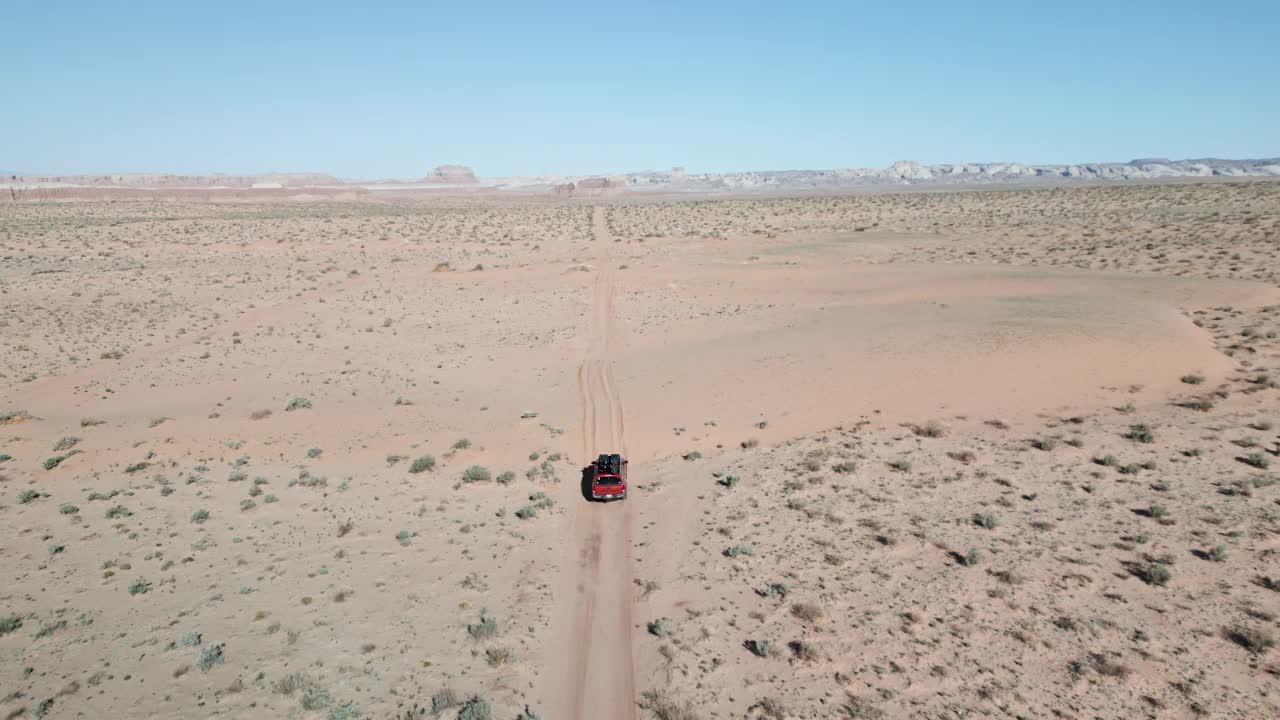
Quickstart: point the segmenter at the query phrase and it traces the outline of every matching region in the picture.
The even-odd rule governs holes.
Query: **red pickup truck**
[[[625,499],[627,495],[627,471],[628,461],[624,459],[618,454],[601,454],[591,466],[591,499],[605,501],[610,500]]]

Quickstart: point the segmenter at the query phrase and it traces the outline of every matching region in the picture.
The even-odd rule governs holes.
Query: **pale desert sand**
[[[424,718],[456,696],[441,718],[659,718],[1280,717],[1275,639],[1280,608],[1280,182],[735,200],[564,201],[434,197],[381,203],[0,203],[0,516],[3,522],[0,640],[4,717],[153,717]],[[631,457],[632,497],[620,504],[584,503],[580,468],[606,450]]]

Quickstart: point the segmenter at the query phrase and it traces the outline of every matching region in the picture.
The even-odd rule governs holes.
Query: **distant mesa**
[[[659,170],[587,176],[545,175],[479,179],[469,166],[444,164],[417,180],[344,180],[325,173],[269,173],[253,175],[187,175],[156,173],[56,175],[11,173],[0,177],[0,202],[27,200],[142,198],[356,197],[374,193],[432,192],[470,194],[488,192],[552,195],[571,198],[653,193],[770,193],[800,191],[842,191],[860,188],[1060,185],[1095,182],[1224,179],[1280,179],[1280,158],[1231,159],[1209,158],[1174,160],[1158,157],[1145,157],[1122,162],[1035,165],[1015,162],[971,162],[928,164],[904,159],[884,168],[834,168],[697,173],[680,166]]]
[[[341,181],[331,175],[319,173],[272,173],[257,175],[186,175],[151,173],[125,173],[123,174],[51,176],[18,176],[20,182],[32,184],[54,184],[72,186],[104,188],[235,188],[239,189],[332,186],[341,185]]]
[[[422,179],[422,183],[435,184],[464,185],[473,185],[479,183],[471,168],[463,165],[442,165],[435,168],[432,172]]]
[[[592,196],[604,194],[626,187],[626,178],[618,179],[606,177],[586,177],[573,182],[564,183],[555,185],[552,190],[555,195],[566,197]]]

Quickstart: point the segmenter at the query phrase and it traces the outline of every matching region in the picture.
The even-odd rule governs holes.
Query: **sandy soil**
[[[77,202],[0,204],[0,513],[3,523],[0,641],[5,717],[533,718],[1279,717],[1280,480],[1280,183],[1220,183],[784,199],[590,202],[448,198],[292,203]],[[632,497],[607,505],[584,502],[581,466],[607,450],[631,458]]]

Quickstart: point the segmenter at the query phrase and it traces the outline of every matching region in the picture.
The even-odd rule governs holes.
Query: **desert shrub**
[[[515,473],[511,471],[504,471],[496,477],[495,481],[499,484],[504,485],[510,485],[515,479]]]
[[[53,452],[62,452],[72,449],[80,440],[79,438],[72,436],[65,436],[58,440],[55,444],[52,449]]]
[[[71,452],[67,454],[58,455],[47,458],[43,463],[43,468],[47,471],[51,470],[55,468],[72,455]]]
[[[433,455],[425,454],[413,460],[409,469],[409,473],[417,474],[426,471],[432,470],[436,464],[436,460]]]
[[[534,518],[537,514],[537,508],[531,505],[527,505],[515,511],[515,516],[523,520]]]
[[[409,546],[413,534],[406,530],[400,530],[395,537],[398,542],[403,546]]]
[[[467,632],[474,640],[479,641],[495,637],[499,633],[499,628],[496,619],[486,613],[482,612],[480,622],[466,625]]]
[[[757,702],[754,707],[748,710],[759,710],[759,716],[765,720],[786,720],[792,716],[786,706],[780,701],[774,698],[766,697]]]
[[[806,470],[810,472],[817,472],[821,470],[830,452],[825,449],[817,449],[806,452],[804,457],[801,462],[801,466]]]
[[[1181,377],[1181,381],[1186,384],[1194,385],[1198,385],[1204,382],[1205,378],[1203,375],[1195,374],[1188,374]]]
[[[796,640],[788,643],[788,647],[792,652],[795,658],[803,662],[815,662],[821,658],[821,654],[816,646],[803,640]]]
[[[726,557],[751,556],[754,554],[754,549],[751,545],[739,544],[725,549],[723,553]]]
[[[978,513],[973,516],[972,520],[974,524],[980,527],[988,529],[993,529],[1000,524],[998,516],[988,513]]]
[[[289,412],[301,409],[308,409],[312,407],[312,402],[308,399],[304,397],[294,397],[286,404],[285,411]]]
[[[327,720],[353,720],[361,714],[355,707],[353,702],[348,702],[332,707],[329,711]]]
[[[431,714],[436,715],[458,706],[460,701],[455,691],[451,688],[445,687],[433,694],[431,701]]]
[[[811,603],[795,603],[791,609],[792,615],[807,622],[816,622],[824,617],[824,611],[818,606]]]
[[[319,710],[331,704],[332,698],[326,689],[319,685],[313,683],[307,685],[304,689],[300,700],[302,707],[306,710]]]
[[[855,463],[851,462],[840,462],[832,465],[832,471],[839,474],[848,474],[853,473],[856,469]]]
[[[472,697],[463,704],[457,716],[457,720],[491,720],[492,716],[492,710],[490,704],[484,699],[477,697]]]
[[[1155,442],[1154,432],[1148,425],[1139,423],[1131,425],[1125,435],[1126,438],[1140,443],[1149,444]]]
[[[1073,675],[1080,675],[1087,669],[1092,669],[1100,675],[1115,678],[1124,678],[1131,674],[1132,669],[1101,654],[1094,653],[1081,660],[1070,662],[1069,667]]]
[[[648,623],[647,628],[650,634],[659,637],[664,637],[670,634],[674,631],[674,623],[668,618],[663,617]]]
[[[1206,397],[1194,398],[1180,404],[1184,407],[1203,412],[1207,412],[1213,409],[1216,405],[1216,401],[1210,396],[1204,396]]]
[[[789,592],[789,587],[783,583],[771,583],[756,591],[759,596],[767,598],[772,597],[785,598]]]
[[[323,452],[321,448],[316,447],[312,447],[307,450],[306,455],[307,458],[312,459],[318,458]]]
[[[1259,469],[1267,469],[1270,465],[1270,461],[1262,452],[1253,452],[1245,456],[1241,461],[1246,464]]]
[[[150,591],[152,584],[144,580],[140,579],[132,583],[128,588],[129,595],[134,595],[145,594]]]
[[[133,513],[125,507],[121,505],[116,505],[105,512],[105,517],[109,519],[113,519],[121,517],[130,517]]]
[[[764,658],[769,656],[772,644],[770,640],[747,640],[743,645],[756,656]]]
[[[1057,438],[1048,437],[1032,440],[1032,446],[1043,451],[1050,451],[1057,447],[1058,442]]]
[[[912,468],[912,464],[910,460],[905,458],[900,458],[889,462],[888,465],[891,469],[901,472],[909,472]]]
[[[491,473],[486,467],[478,465],[471,465],[462,473],[462,482],[467,483],[486,482],[492,479]]]
[[[44,496],[44,494],[39,491],[32,489],[24,489],[18,493],[17,497],[19,504],[28,504]]]
[[[487,648],[485,652],[486,662],[492,667],[497,667],[511,663],[513,656],[509,649],[500,647]]]
[[[758,439],[754,438],[748,438],[740,443],[740,446],[744,449],[751,449],[757,447],[759,443]]]
[[[456,450],[460,450],[467,449],[471,447],[471,442],[468,438],[463,438],[458,440],[452,445],[452,449]]]
[[[720,478],[716,482],[720,485],[728,489],[734,488],[740,481],[739,476],[730,474]]]
[[[687,702],[681,703],[672,698],[667,691],[649,690],[642,693],[639,707],[651,713],[658,720],[698,720],[698,716]]]
[[[912,431],[918,436],[932,438],[936,438],[943,437],[947,431],[945,427],[939,422],[935,420],[931,420],[923,425],[912,425]]]
[[[191,519],[191,523],[200,524],[207,520],[210,516],[210,513],[204,509],[199,509],[192,514]]]
[[[1165,586],[1171,579],[1172,575],[1167,565],[1158,563],[1151,563],[1142,568],[1140,572],[1140,578],[1149,584],[1159,586]]]
[[[198,665],[202,671],[207,672],[215,665],[224,663],[224,644],[220,643],[208,647],[202,652]]]
[[[314,476],[305,468],[299,471],[299,478],[289,481],[288,486],[299,485],[305,487],[327,487],[328,482],[326,477]]]
[[[1226,637],[1255,655],[1261,655],[1275,645],[1273,637],[1264,630],[1241,627],[1234,627],[1225,631]]]
[[[14,614],[0,618],[0,637],[15,631],[21,627],[23,623],[22,618]]]

